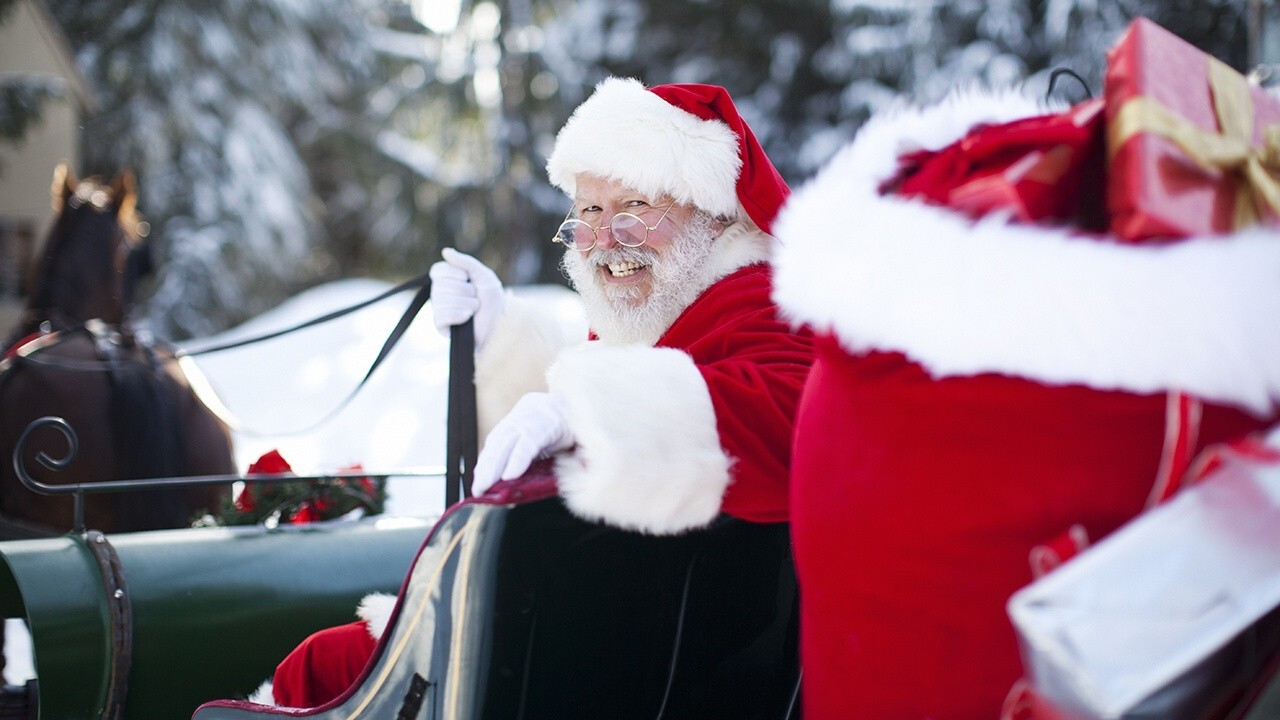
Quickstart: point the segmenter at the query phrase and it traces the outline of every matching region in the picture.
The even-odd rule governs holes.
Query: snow
[[[432,518],[444,508],[441,478],[410,477],[404,473],[442,473],[445,461],[448,343],[432,324],[430,303],[424,307],[388,357],[344,408],[340,405],[359,384],[414,294],[408,289],[377,304],[316,327],[243,348],[196,356],[195,362],[235,421],[233,436],[237,466],[242,472],[267,450],[277,449],[298,473],[328,473],[356,463],[373,472],[392,475],[386,512]],[[377,296],[393,286],[389,282],[350,278],[314,288],[229,331],[183,344],[189,351],[276,331]],[[513,292],[543,303],[565,322],[569,332],[586,332],[581,306],[575,294],[560,286],[517,287]]]

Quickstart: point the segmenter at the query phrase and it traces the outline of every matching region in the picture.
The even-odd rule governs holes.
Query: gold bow
[[[1108,154],[1112,156],[1127,139],[1141,132],[1155,133],[1172,141],[1200,166],[1211,172],[1218,170],[1236,174],[1239,180],[1233,224],[1237,229],[1258,223],[1268,209],[1273,216],[1280,216],[1280,124],[1263,128],[1263,146],[1253,146],[1254,110],[1248,84],[1244,77],[1216,58],[1209,57],[1209,80],[1220,133],[1203,129],[1146,96],[1136,96],[1125,102],[1108,127]]]

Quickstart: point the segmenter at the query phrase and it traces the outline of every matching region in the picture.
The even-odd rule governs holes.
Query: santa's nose
[[[596,239],[598,248],[609,249],[615,247],[619,244],[615,235],[611,218],[608,223],[603,223],[598,230]]]

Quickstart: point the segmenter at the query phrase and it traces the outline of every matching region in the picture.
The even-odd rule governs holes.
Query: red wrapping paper
[[[1203,168],[1173,141],[1154,132],[1140,132],[1117,144],[1110,137],[1107,203],[1112,232],[1123,240],[1134,242],[1168,240],[1195,235],[1233,232],[1236,228],[1235,211],[1241,180],[1235,171]],[[1205,131],[1216,134],[1221,132],[1209,80],[1209,56],[1149,20],[1138,18],[1108,55],[1105,89],[1107,123],[1112,124],[1125,103],[1138,96],[1146,96]],[[1253,145],[1261,148],[1265,127],[1280,123],[1280,104],[1255,86],[1247,93],[1252,99]],[[1275,222],[1274,216],[1264,217],[1264,221]]]
[[[999,210],[1022,222],[1065,221],[1086,229],[1105,229],[1105,222],[1101,216],[1103,149],[1103,109],[1101,100],[1083,102],[1064,113],[1031,117],[1004,124],[977,127],[960,140],[938,151],[924,151],[903,158],[902,180],[896,191],[902,196],[919,197],[978,217]]]

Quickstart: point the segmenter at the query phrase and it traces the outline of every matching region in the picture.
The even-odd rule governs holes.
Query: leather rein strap
[[[474,370],[474,321],[468,321],[451,329],[446,450],[446,507],[453,505],[462,497],[471,497],[472,470],[478,453],[478,436]],[[431,284],[428,276],[424,274],[366,301],[279,331],[220,345],[200,347],[175,353],[177,358],[207,354],[258,343],[332,320],[372,304],[411,287],[418,286],[418,290],[361,380],[340,404],[307,429],[316,427],[334,416],[351,402],[390,353],[421,309],[429,299]],[[233,417],[221,418],[242,432],[251,432]],[[96,363],[89,367],[66,367],[77,370],[105,370],[104,364]]]
[[[384,342],[378,354],[360,381],[340,403],[320,418],[306,427],[283,433],[268,433],[255,431],[248,428],[236,418],[226,416],[225,410],[216,410],[223,421],[240,432],[263,437],[275,437],[306,432],[322,425],[337,415],[352,402],[393,349],[429,298],[431,286],[430,277],[424,275],[399,285],[371,299],[282,330],[226,344],[196,348],[175,353],[177,359],[242,347],[272,339],[329,321],[376,303],[408,288],[419,286],[417,291]]]
[[[474,465],[478,451],[478,430],[475,380],[474,335],[474,321],[470,319],[462,324],[453,326],[451,330],[449,365],[446,464],[446,489],[445,508],[451,507],[461,499],[470,497]]]

